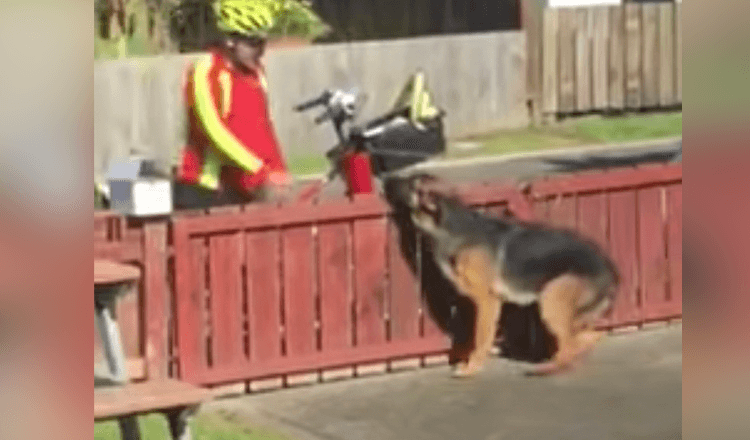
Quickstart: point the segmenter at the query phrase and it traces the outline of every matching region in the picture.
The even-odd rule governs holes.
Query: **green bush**
[[[326,35],[331,32],[331,27],[324,22],[313,10],[309,2],[297,0],[284,0],[283,9],[278,20],[273,28],[270,32],[270,37],[295,37],[310,40],[314,40]]]

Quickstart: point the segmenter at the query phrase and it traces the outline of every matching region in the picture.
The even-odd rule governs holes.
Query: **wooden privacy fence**
[[[150,375],[167,374],[198,384],[211,386],[334,369],[444,353],[450,342],[431,317],[421,294],[422,274],[414,274],[402,254],[397,231],[385,201],[376,196],[321,204],[277,207],[240,207],[204,215],[175,217],[171,220],[117,228],[101,220],[96,254],[140,262],[146,270],[139,301],[139,356],[146,358]],[[601,243],[612,254],[624,279],[613,315],[599,323],[602,328],[613,328],[681,317],[682,309],[681,239],[682,165],[655,165],[605,172],[557,177],[535,181],[523,192],[507,184],[471,185],[457,188],[460,196],[470,204],[496,214],[508,209],[520,216],[576,229]],[[111,230],[120,231],[118,240],[112,240]]]
[[[547,114],[570,114],[597,111],[612,111],[669,108],[682,104],[682,44],[681,3],[660,2],[656,3],[627,3],[623,5],[568,8],[549,8],[544,10],[542,36],[542,109]]]

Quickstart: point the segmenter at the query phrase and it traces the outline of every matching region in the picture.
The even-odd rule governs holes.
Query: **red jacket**
[[[216,190],[221,186],[229,184],[239,191],[249,192],[265,183],[269,173],[273,171],[287,172],[270,118],[266,94],[265,79],[262,72],[255,74],[244,74],[233,68],[219,52],[212,52],[209,56],[196,62],[187,71],[185,92],[188,111],[188,141],[182,153],[178,179],[184,183],[200,185],[205,188]]]

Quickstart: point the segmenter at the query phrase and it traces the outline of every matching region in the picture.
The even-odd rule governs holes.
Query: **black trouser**
[[[268,192],[262,187],[248,195],[239,193],[231,188],[224,188],[217,190],[210,190],[198,186],[175,182],[173,188],[173,201],[175,210],[182,210],[205,209],[212,207],[231,205],[235,205],[266,201],[268,200]]]

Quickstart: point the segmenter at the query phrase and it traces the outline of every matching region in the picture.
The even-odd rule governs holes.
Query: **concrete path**
[[[680,324],[606,337],[585,365],[572,375],[546,378],[529,378],[521,374],[528,365],[494,357],[482,376],[467,380],[451,379],[447,365],[295,388],[213,402],[206,409],[229,411],[249,423],[273,427],[296,440],[633,440],[669,440],[681,438],[682,406],[681,392],[682,371],[681,328]]]

